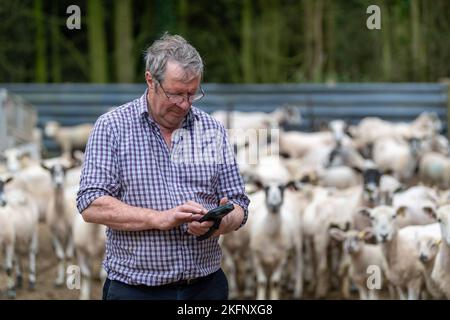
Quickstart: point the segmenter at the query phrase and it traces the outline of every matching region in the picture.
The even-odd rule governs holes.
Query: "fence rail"
[[[196,105],[209,113],[221,109],[270,112],[279,106],[287,104],[297,106],[302,113],[303,123],[294,129],[313,130],[319,123],[337,118],[356,123],[366,116],[375,116],[394,121],[411,121],[423,111],[435,112],[445,124],[447,123],[448,85],[436,83],[366,83],[362,84],[347,83],[335,85],[314,84],[204,84],[206,96]],[[121,105],[142,95],[145,89],[145,84],[0,84],[3,87],[14,93],[23,97],[30,103],[35,106],[38,113],[38,125],[41,129],[48,120],[56,120],[67,126],[88,122],[94,122],[97,117],[112,107]],[[56,146],[52,140],[46,138],[43,143],[47,149],[53,150]],[[443,130],[447,131],[447,124]]]

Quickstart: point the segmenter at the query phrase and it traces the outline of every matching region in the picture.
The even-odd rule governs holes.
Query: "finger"
[[[202,214],[203,212],[203,210],[202,209],[191,205],[185,204],[183,204],[183,205],[179,207],[180,211],[196,214]]]
[[[196,207],[202,210],[202,213],[206,213],[207,211],[207,209],[206,209],[200,204],[194,201],[190,200],[187,202],[186,203],[186,204]]]
[[[199,236],[207,232],[208,230],[209,229],[202,228],[200,225],[200,223],[195,222],[188,224],[188,233],[193,234],[191,235]]]
[[[226,204],[228,202],[228,198],[226,197],[224,197],[220,200],[219,204],[222,205]]]

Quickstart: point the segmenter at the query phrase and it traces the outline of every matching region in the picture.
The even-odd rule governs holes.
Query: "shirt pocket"
[[[187,188],[186,191],[190,192],[199,193],[198,192],[210,194],[215,194],[217,188],[218,180],[218,164],[179,164],[178,167],[178,183],[181,188]]]

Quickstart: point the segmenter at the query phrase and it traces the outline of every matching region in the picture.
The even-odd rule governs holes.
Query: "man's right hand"
[[[201,205],[193,201],[188,201],[181,205],[171,209],[163,211],[159,214],[160,218],[159,229],[162,230],[169,230],[174,228],[184,223],[187,223],[198,220],[205,214],[209,211]]]

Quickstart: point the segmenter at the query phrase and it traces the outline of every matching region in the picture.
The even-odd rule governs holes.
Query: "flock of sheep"
[[[450,299],[450,209],[449,201],[450,165],[448,140],[441,134],[441,123],[434,114],[424,112],[410,123],[393,123],[377,118],[365,118],[356,125],[349,125],[340,120],[330,121],[327,129],[315,132],[283,131],[283,124],[302,121],[297,109],[285,106],[270,113],[229,112],[219,111],[212,114],[229,129],[230,140],[235,144],[236,156],[251,201],[247,225],[237,231],[221,237],[223,252],[223,266],[229,280],[230,298],[271,299],[329,298],[333,293],[344,299],[352,297],[352,292],[357,291],[361,299],[389,298],[394,299]],[[96,272],[92,262],[104,255],[105,226],[85,223],[77,212],[75,201],[83,159],[82,153],[73,153],[73,149],[85,145],[93,125],[62,127],[53,122],[47,124],[45,133],[59,143],[63,152],[60,157],[43,160],[29,156],[18,147],[3,151],[0,167],[0,236],[7,279],[7,296],[13,299],[22,283],[21,260],[28,258],[28,285],[33,290],[36,283],[36,262],[38,250],[38,225],[43,222],[49,228],[58,265],[55,282],[58,287],[65,284],[67,261],[75,257],[83,276],[79,299],[91,299],[90,282]],[[250,130],[268,129],[269,136],[255,141],[245,136]],[[277,154],[267,154],[268,145],[277,150]]]
[[[229,278],[231,298],[283,299],[314,298],[353,298],[352,292],[358,292],[360,299],[450,299],[450,193],[450,164],[448,139],[441,134],[441,122],[435,114],[423,112],[411,123],[394,123],[373,117],[364,118],[356,125],[349,125],[340,120],[329,121],[328,129],[316,132],[283,131],[277,117],[272,114],[235,114],[221,121],[232,129],[244,128],[279,128],[275,135],[269,138],[267,144],[277,144],[276,148],[255,147],[248,143],[240,143],[237,147],[237,158],[251,200],[248,223],[237,232],[224,236],[221,243],[224,250],[224,266]],[[265,153],[268,149],[279,150],[279,156]],[[248,159],[258,157],[257,163],[249,164]]]
[[[82,146],[86,144],[92,125],[84,125],[72,128],[64,128],[52,122],[46,126],[46,133],[59,142],[64,153],[59,157],[43,160],[30,156],[26,149],[18,147],[5,150],[2,155],[3,160],[0,167],[0,244],[4,250],[3,256],[7,279],[6,294],[7,298],[16,298],[16,288],[21,288],[23,280],[22,271],[23,262],[27,259],[28,271],[28,286],[31,290],[36,289],[36,261],[38,252],[39,224],[45,224],[50,232],[53,249],[58,262],[54,283],[56,287],[66,286],[66,272],[70,262],[76,257],[76,263],[80,269],[82,277],[79,299],[90,299],[90,286],[94,269],[101,269],[101,278],[105,278],[104,270],[91,264],[104,254],[105,226],[85,223],[76,207],[76,197],[84,154],[75,152],[72,158],[72,149],[76,146]]]

